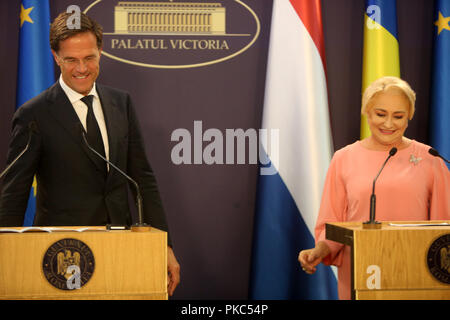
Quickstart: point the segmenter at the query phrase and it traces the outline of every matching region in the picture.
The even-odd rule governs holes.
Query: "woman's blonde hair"
[[[386,76],[376,80],[369,85],[364,92],[362,98],[362,103],[361,114],[366,115],[370,108],[369,103],[374,96],[379,92],[383,92],[391,88],[396,88],[402,91],[409,101],[409,120],[412,120],[415,110],[415,105],[416,95],[407,82],[397,77],[390,76]]]

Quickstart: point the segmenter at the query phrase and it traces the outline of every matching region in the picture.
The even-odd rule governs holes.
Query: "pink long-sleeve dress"
[[[330,222],[361,221],[369,221],[370,197],[372,190],[372,182],[388,155],[388,151],[376,151],[365,149],[360,140],[337,151],[334,155],[328,170],[315,231],[315,237],[316,243],[324,240],[332,251],[322,262],[327,265],[336,265],[338,269],[338,294],[340,299],[351,299],[351,277],[350,247],[325,239],[325,223]],[[450,220],[450,172],[442,160],[429,154],[429,146],[413,140],[407,148],[400,150],[389,160],[377,181],[375,189],[376,197],[376,221],[434,220]]]

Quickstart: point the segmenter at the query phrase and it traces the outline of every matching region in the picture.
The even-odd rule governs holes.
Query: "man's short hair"
[[[69,29],[67,25],[67,21],[72,17],[72,13],[63,12],[56,18],[50,26],[50,43],[51,49],[58,53],[60,41],[63,41],[77,34],[87,32],[92,32],[96,38],[97,42],[97,46],[100,50],[102,48],[103,28],[94,20],[85,14],[80,11],[80,28]]]

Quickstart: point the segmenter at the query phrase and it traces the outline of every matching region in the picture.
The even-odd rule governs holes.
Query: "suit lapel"
[[[102,169],[98,167],[97,156],[90,150],[87,147],[83,141],[82,134],[83,127],[71,103],[59,84],[57,81],[49,90],[47,97],[48,103],[48,112],[70,135],[76,144],[78,144],[87,156],[100,171]]]
[[[116,127],[116,125],[118,122],[115,103],[111,96],[107,94],[103,86],[96,84],[97,92],[100,98],[102,108],[105,119],[108,137],[109,151],[109,159],[113,164],[117,164],[117,151],[118,137]],[[114,169],[110,167],[108,174],[109,178],[114,170]]]

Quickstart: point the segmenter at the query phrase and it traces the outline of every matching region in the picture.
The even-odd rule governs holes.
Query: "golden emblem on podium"
[[[44,275],[50,284],[55,287],[62,290],[72,290],[79,289],[87,283],[92,276],[95,268],[95,260],[92,251],[86,244],[79,240],[75,239],[62,239],[51,245],[46,252],[43,259],[43,269]]]
[[[64,254],[63,252],[59,252],[57,255],[57,274],[64,276],[68,280],[71,275],[72,274],[68,272],[68,268],[73,265],[73,266],[77,266],[79,269],[80,263],[80,254],[76,251],[72,252],[71,250],[64,250]]]

